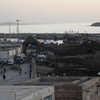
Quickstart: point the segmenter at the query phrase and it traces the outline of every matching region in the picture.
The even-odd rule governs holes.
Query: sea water
[[[63,24],[40,24],[34,25],[36,24],[30,25],[19,25],[19,32],[22,33],[38,33],[36,34],[41,33],[100,33],[100,27],[97,27],[89,26],[93,23],[67,23]],[[7,26],[0,26],[0,33],[9,33],[9,25]],[[16,33],[17,26],[15,25],[11,25],[10,28],[10,32],[12,33]]]

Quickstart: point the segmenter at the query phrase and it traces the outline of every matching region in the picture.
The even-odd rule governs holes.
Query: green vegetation
[[[100,44],[99,44],[94,41],[88,41],[90,42],[87,41],[81,44],[69,44],[65,45],[67,44],[59,45],[50,45],[44,46],[45,50],[49,50],[53,52],[54,52],[55,55],[66,56],[73,56],[78,55],[89,54],[93,54],[100,50]]]
[[[97,76],[97,74],[100,70],[100,53],[97,53],[95,54],[82,55],[80,56],[81,55],[75,56],[66,56],[66,57],[64,56],[60,57],[60,56],[58,57],[57,55],[56,61],[57,59],[56,63],[58,64],[56,64],[57,66],[55,70],[50,73],[47,73],[52,75],[54,73],[56,75],[63,75],[64,73],[69,76]]]
[[[70,76],[97,76],[97,73],[100,72],[100,45],[97,43],[93,41],[89,42],[85,42],[79,45],[66,45],[57,50],[57,49],[53,52],[55,52],[55,57],[51,59],[55,59],[56,65],[55,63],[56,67],[54,66],[52,66],[56,69],[51,72],[47,74],[51,74],[51,76],[54,72],[55,75],[62,75],[64,74]]]

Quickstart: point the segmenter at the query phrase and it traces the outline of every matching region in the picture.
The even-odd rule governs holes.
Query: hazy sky
[[[14,20],[18,19],[22,22],[28,23],[60,23],[77,22],[93,22],[100,21],[100,0],[0,0],[0,22],[9,21],[16,21]]]

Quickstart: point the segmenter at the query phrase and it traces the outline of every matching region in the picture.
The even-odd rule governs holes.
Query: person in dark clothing
[[[3,70],[5,74],[6,70],[6,69],[4,68]]]
[[[21,70],[19,70],[19,74],[21,75]]]
[[[3,80],[7,79],[6,78],[5,74],[3,74]]]
[[[21,76],[22,70],[22,68],[19,68],[19,73]]]

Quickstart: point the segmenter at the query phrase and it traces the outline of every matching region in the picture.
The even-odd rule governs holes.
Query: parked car
[[[39,62],[45,62],[45,61],[47,57],[46,56],[42,54],[38,54],[36,58],[36,61]]]
[[[27,61],[27,59],[25,55],[26,54],[21,53],[21,54],[16,55],[15,59],[15,63],[20,64],[25,63],[23,62]]]
[[[13,65],[14,63],[14,58],[13,60],[12,58],[8,60],[7,64],[9,65]]]

